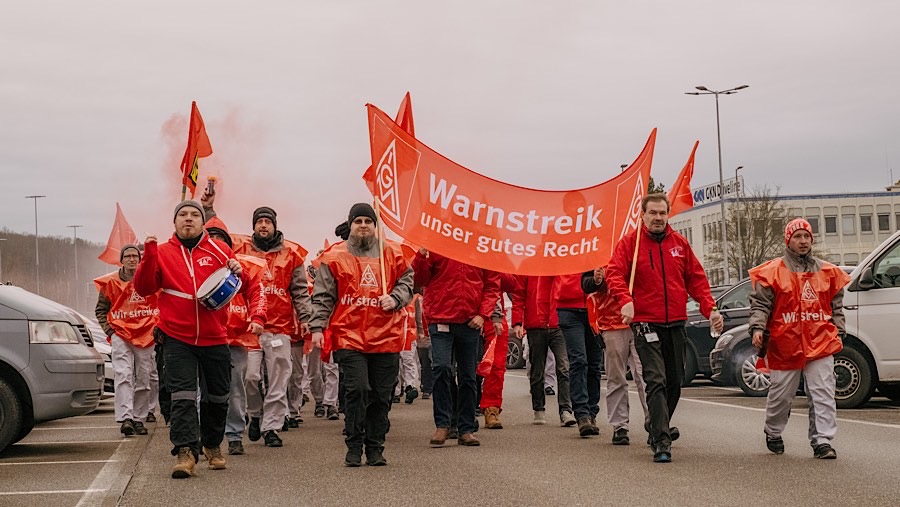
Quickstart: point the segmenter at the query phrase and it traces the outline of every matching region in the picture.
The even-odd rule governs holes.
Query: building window
[[[855,215],[846,214],[842,216],[842,221],[841,230],[843,235],[856,235],[855,222]]]
[[[886,232],[890,231],[890,214],[878,214],[878,232]]]
[[[807,220],[811,226],[814,235],[819,234],[819,218],[817,217],[809,217],[805,220]]]
[[[836,223],[837,217],[835,216],[825,216],[825,234],[837,234],[837,221]]]
[[[860,215],[860,233],[873,233],[872,224],[872,215],[867,214],[865,215]]]
[[[844,255],[844,265],[849,266],[854,266],[858,265],[859,261],[859,255],[855,253],[849,253]]]

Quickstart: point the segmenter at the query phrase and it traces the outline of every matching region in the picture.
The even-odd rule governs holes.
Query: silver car
[[[91,335],[81,320],[68,308],[18,287],[0,284],[0,452],[26,436],[38,422],[83,415],[96,409],[100,401],[104,377],[104,360],[94,348]]]

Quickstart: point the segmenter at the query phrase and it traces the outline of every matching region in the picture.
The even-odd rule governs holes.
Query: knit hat
[[[177,216],[180,210],[185,207],[192,207],[196,209],[200,212],[202,219],[205,224],[206,220],[206,216],[203,208],[201,204],[194,200],[184,200],[179,203],[175,208],[173,218]]]
[[[357,218],[361,216],[367,217],[373,220],[377,225],[377,216],[372,206],[367,203],[356,203],[351,207],[348,218],[348,223],[352,223]]]
[[[273,209],[269,207],[264,206],[256,209],[253,213],[253,226],[254,228],[259,219],[264,218],[269,219],[272,223],[274,228],[277,230],[277,226],[276,213]]]
[[[143,256],[140,249],[137,245],[133,244],[126,244],[121,248],[120,253],[120,263],[123,263],[124,261],[125,252],[130,249],[133,249],[137,251],[139,259]]]
[[[222,236],[224,238],[224,242],[231,248],[233,248],[233,241],[224,222],[216,216],[213,217],[206,223],[205,228],[210,235],[215,234]]]
[[[810,223],[806,220],[802,218],[795,218],[788,223],[785,228],[785,232],[784,236],[786,245],[789,242],[794,233],[801,229],[807,231],[814,240],[814,235]]]

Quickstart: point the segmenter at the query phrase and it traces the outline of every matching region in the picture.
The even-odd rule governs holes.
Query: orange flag
[[[192,106],[188,136],[187,147],[181,165],[181,169],[183,176],[183,187],[182,198],[185,197],[186,189],[190,188],[191,198],[195,195],[198,179],[199,170],[198,159],[205,157],[210,156],[213,152],[205,127],[204,123],[197,106],[196,102],[192,102]]]
[[[330,249],[330,244],[327,238],[324,241],[323,247],[323,251],[328,249],[329,247]]]
[[[669,214],[670,217],[687,210],[693,207],[694,203],[690,184],[694,169],[695,153],[700,141],[696,141],[687,162],[679,174],[668,195],[671,206]]]
[[[398,110],[395,120],[397,125],[411,136],[415,137],[415,132],[410,93],[407,92]],[[363,178],[370,192],[374,195],[376,187],[375,177],[377,172],[375,166],[370,166],[364,173]]]
[[[113,227],[109,237],[106,249],[101,254],[98,259],[108,264],[115,265],[121,265],[120,258],[120,251],[123,246],[137,243],[137,236],[125,218],[118,202],[116,204],[116,214]]]
[[[368,105],[370,147],[374,172],[370,187],[381,211],[381,219],[384,225],[409,242],[463,263],[500,272],[527,275],[556,275],[587,271],[606,263],[620,238],[639,225],[641,218],[641,200],[646,195],[657,131],[652,131],[643,149],[631,166],[608,181],[588,188],[565,191],[549,191],[525,188],[496,181],[455,163],[422,143],[375,106]]]

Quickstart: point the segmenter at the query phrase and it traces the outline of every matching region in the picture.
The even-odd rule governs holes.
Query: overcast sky
[[[684,95],[698,84],[719,90],[745,84],[750,88],[720,99],[724,176],[741,164],[747,186],[778,185],[782,194],[883,191],[893,167],[900,179],[900,3],[893,1],[659,1],[505,2],[295,1],[253,2],[8,2],[0,23],[0,225],[27,233],[35,228],[30,193],[47,195],[39,204],[40,234],[71,235],[67,225],[80,224],[79,237],[106,242],[118,200],[140,238],[147,232],[169,236],[191,100],[199,102],[215,154],[201,161],[201,184],[212,171],[222,176],[219,210],[232,232],[251,232],[251,210],[262,204],[276,208],[280,230],[314,251],[355,202],[370,199],[360,178],[370,161],[365,104],[370,101],[393,116],[405,91],[411,91],[418,138],[450,159],[493,178],[533,188],[580,188],[608,179],[637,156],[653,126],[660,128],[652,174],[669,187],[699,138],[694,188],[717,181],[715,99]]]

